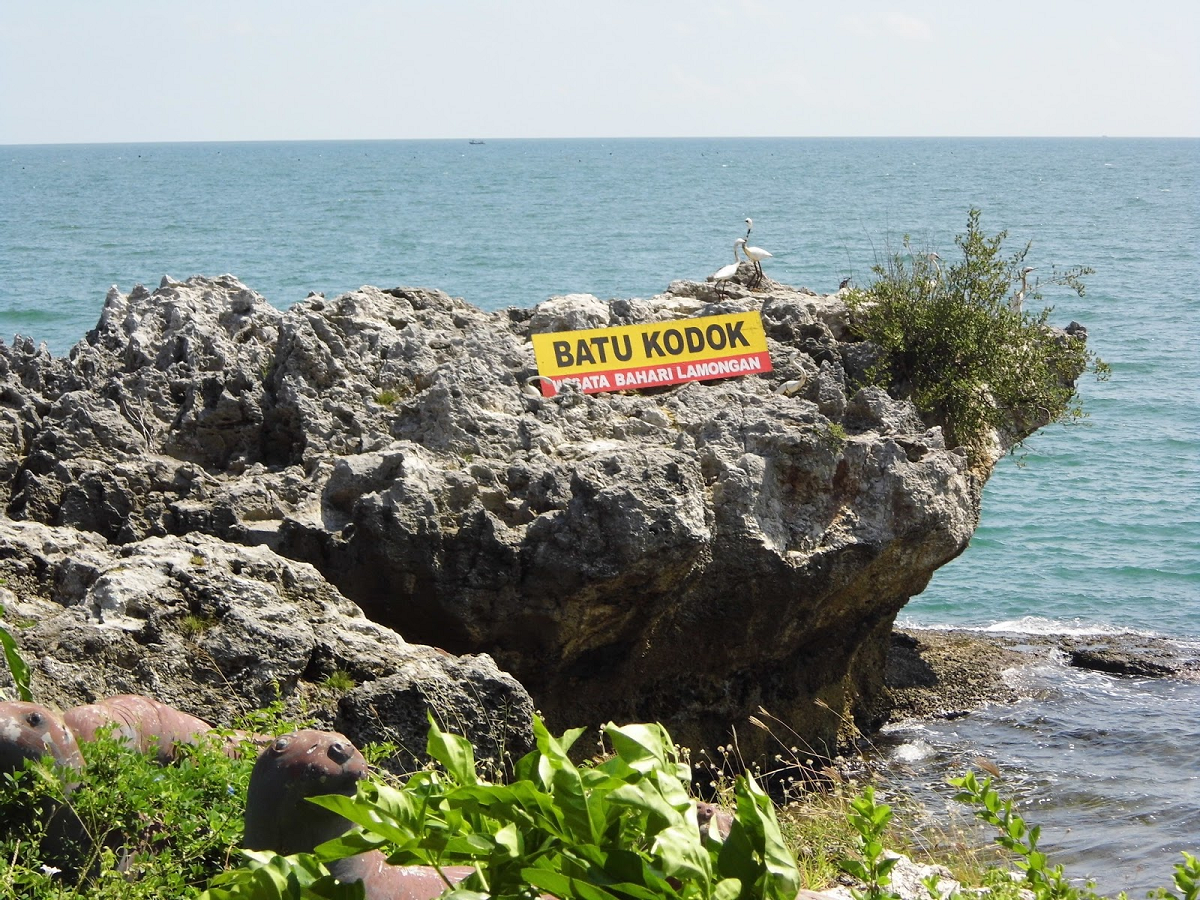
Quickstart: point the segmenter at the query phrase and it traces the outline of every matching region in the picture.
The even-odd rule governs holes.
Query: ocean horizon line
[[[404,144],[465,143],[479,145],[489,143],[552,142],[659,141],[697,142],[794,141],[830,142],[835,141],[907,141],[922,142],[945,141],[993,141],[1132,142],[1143,141],[1166,142],[1200,142],[1200,135],[742,135],[648,135],[492,137],[483,134],[446,137],[360,138],[246,138],[102,141],[30,141],[0,142],[0,148],[105,147],[142,146],[221,145],[233,146],[283,144]]]

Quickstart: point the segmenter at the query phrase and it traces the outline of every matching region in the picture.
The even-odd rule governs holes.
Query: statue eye
[[[273,752],[278,753],[284,752],[287,748],[290,742],[287,737],[281,737],[275,741],[272,747]]]
[[[339,764],[343,764],[351,758],[352,754],[352,749],[345,743],[338,741],[333,743],[329,746],[328,753],[329,758]]]
[[[27,713],[26,720],[29,725],[36,728],[41,726],[43,724],[44,718],[42,714],[36,711]]]

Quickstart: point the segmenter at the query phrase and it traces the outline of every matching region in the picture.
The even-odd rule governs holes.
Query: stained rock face
[[[196,644],[223,660],[222,678],[236,671],[239,696],[261,703],[274,683],[300,680],[317,651],[351,665],[344,620],[332,637],[310,618],[285,636],[272,624],[289,616],[277,597],[362,607],[355,634],[380,626],[456,654],[486,654],[525,686],[553,727],[659,719],[681,743],[697,747],[725,743],[733,727],[744,755],[772,750],[773,738],[745,723],[761,707],[787,725],[781,741],[829,751],[850,720],[867,727],[878,714],[888,637],[895,614],[970,539],[986,474],[944,444],[940,428],[877,388],[855,386],[872,349],[853,339],[843,302],[769,282],[762,292],[719,299],[712,285],[678,282],[654,299],[603,302],[586,295],[554,299],[534,309],[487,313],[435,290],[365,288],[331,300],[314,295],[281,314],[229,275],[108,295],[100,322],[66,359],[53,359],[24,342],[0,348],[0,486],[9,518],[53,526],[54,540],[76,543],[80,562],[65,564],[80,600],[113,619],[162,616],[136,598],[161,592],[221,548],[250,572],[292,572],[305,586],[244,586],[227,602],[216,582],[212,599],[185,601],[219,618],[222,626]],[[532,396],[524,382],[536,372],[529,336],[536,331],[665,320],[761,309],[774,368],[771,374],[621,393]],[[121,555],[147,563],[144,588],[108,582],[89,559]],[[408,696],[403,664],[389,672],[372,662],[372,689]],[[169,655],[206,689],[221,690],[204,662]],[[103,634],[106,652],[144,655],[147,643]],[[225,633],[247,605],[267,619]],[[347,716],[378,704],[347,701]],[[170,571],[148,561],[172,557]]]

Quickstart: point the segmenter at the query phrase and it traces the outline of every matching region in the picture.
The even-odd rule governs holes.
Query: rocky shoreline
[[[1010,703],[1025,699],[1004,674],[1011,669],[1053,663],[1105,673],[1114,677],[1169,678],[1200,682],[1200,653],[1195,646],[1183,646],[1167,638],[1129,634],[1058,635],[1024,634],[954,629],[897,629],[893,632],[885,677],[891,719],[957,718],[985,705]]]

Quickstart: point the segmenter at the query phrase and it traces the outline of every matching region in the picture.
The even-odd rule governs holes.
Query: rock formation
[[[0,606],[32,672],[35,698],[65,710],[118,694],[142,693],[220,725],[282,698],[288,713],[374,740],[388,740],[400,748],[388,767],[406,772],[423,763],[429,709],[444,723],[466,728],[480,755],[498,758],[505,749],[519,755],[532,747],[532,702],[522,687],[485,656],[450,657],[432,647],[409,644],[391,630],[373,623],[308,565],[287,560],[262,547],[241,547],[204,535],[144,539],[127,545],[111,545],[91,532],[0,518]],[[0,666],[0,688],[6,684],[8,671]]]
[[[787,726],[779,740],[829,752],[852,723],[869,727],[879,715],[889,634],[897,610],[966,545],[976,522],[987,464],[975,467],[908,403],[859,382],[872,350],[853,336],[844,302],[767,281],[761,292],[678,281],[654,298],[603,302],[585,294],[553,299],[534,308],[488,313],[434,290],[364,288],[330,300],[314,294],[283,313],[227,275],[108,294],[99,323],[64,359],[53,358],[24,339],[0,348],[0,491],[10,520],[0,520],[0,576],[23,602],[59,612],[17,632],[45,682],[71,703],[122,690],[146,692],[208,718],[223,721],[217,709],[315,690],[319,675],[340,667],[362,685],[328,709],[327,722],[354,738],[424,724],[422,702],[462,712],[466,728],[480,728],[479,709],[498,716],[497,744],[523,694],[492,662],[524,684],[553,727],[658,719],[686,746],[726,744],[732,727],[744,756],[774,751],[774,738],[746,722],[761,707]],[[769,374],[627,392],[532,397],[522,389],[535,371],[529,337],[533,332],[667,320],[761,309],[775,371]]]

